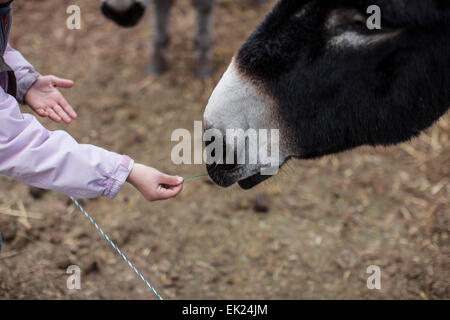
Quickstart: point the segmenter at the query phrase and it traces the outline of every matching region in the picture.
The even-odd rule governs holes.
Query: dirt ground
[[[410,143],[393,148],[364,148],[314,161],[293,161],[276,177],[250,191],[242,191],[237,186],[223,190],[205,179],[187,182],[183,193],[175,200],[149,204],[127,185],[114,201],[103,199],[83,201],[86,208],[165,298],[176,299],[412,299],[449,299],[450,153],[450,116],[446,115],[438,124]],[[217,9],[215,59],[218,68],[213,80],[202,82],[194,79],[195,58],[192,41],[194,13],[187,1],[177,1],[172,27],[173,38],[169,53],[171,71],[158,79],[147,74],[151,32],[149,16],[135,29],[121,29],[103,18],[97,1],[42,0],[38,1],[15,1],[15,19],[12,42],[43,74],[54,74],[74,79],[77,86],[64,92],[79,114],[79,119],[69,126],[42,121],[49,128],[67,130],[82,143],[90,143],[132,156],[137,161],[152,165],[163,171],[188,177],[204,173],[204,166],[174,166],[170,159],[172,130],[179,128],[193,129],[193,120],[200,120],[209,96],[235,51],[264,16],[271,4],[259,9],[253,8],[251,0],[220,0]],[[64,195],[49,191],[38,201],[29,195],[27,186],[5,177],[0,177],[0,231],[4,236],[3,251],[0,257],[0,299],[155,299],[153,295]],[[81,6],[83,28],[77,32],[66,29],[66,7],[74,2]],[[82,289],[74,292],[66,288],[66,267],[73,264],[82,269]],[[381,290],[368,290],[366,268],[374,264],[381,268]],[[255,202],[267,202],[268,212],[255,211]],[[11,216],[26,210],[28,219]]]

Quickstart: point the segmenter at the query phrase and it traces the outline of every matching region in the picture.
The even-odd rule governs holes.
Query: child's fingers
[[[60,122],[61,120],[61,118],[57,115],[55,111],[53,111],[50,107],[47,112],[48,112],[48,117],[52,120],[56,122]]]
[[[183,178],[182,177],[166,175],[167,174],[161,174],[159,179],[159,183],[171,186],[176,186],[182,184],[183,180]]]
[[[52,78],[53,85],[57,87],[64,88],[69,88],[73,87],[74,83],[72,80],[59,78],[55,76],[51,76]]]
[[[77,118],[77,114],[76,113],[64,97],[60,97],[62,98],[58,101],[59,104],[63,109],[71,118],[75,119]]]
[[[55,105],[53,108],[53,109],[56,113],[64,122],[69,123],[71,122],[71,119],[63,109],[59,105]]]
[[[48,116],[48,112],[43,108],[38,108],[36,111],[37,114],[42,117],[46,117]]]
[[[168,187],[161,187],[161,189],[159,191],[159,195],[161,200],[163,200],[175,197],[182,191],[183,187],[182,183],[178,185],[173,187],[166,188]]]

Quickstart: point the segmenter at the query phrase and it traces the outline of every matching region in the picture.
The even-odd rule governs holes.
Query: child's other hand
[[[163,200],[175,197],[182,191],[184,179],[176,176],[171,176],[164,174],[153,168],[139,164],[135,164],[128,178],[128,182],[132,184],[145,198],[146,200],[150,201]]]
[[[57,88],[70,88],[74,85],[73,81],[59,78],[54,76],[40,76],[33,86],[28,91],[24,98],[24,102],[28,105],[39,115],[43,117],[47,117],[56,122],[60,122],[62,120],[67,123],[70,123],[72,119],[76,119],[77,115],[61,93]]]

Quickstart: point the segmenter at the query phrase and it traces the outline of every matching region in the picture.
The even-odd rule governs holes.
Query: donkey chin
[[[212,180],[218,185],[225,188],[231,186],[237,182],[241,188],[247,190],[252,188],[266,180],[272,177],[287,160],[286,157],[280,164],[279,166],[275,167],[265,166],[261,164],[251,165],[252,164],[237,165],[230,168],[229,165],[212,164],[207,166],[207,171]]]
[[[282,137],[282,131],[274,109],[275,104],[271,98],[264,94],[264,90],[260,89],[257,85],[243,75],[238,69],[234,59],[214,90],[210,98],[204,114],[204,120],[205,130],[217,130],[224,138],[223,154],[225,159],[227,150],[235,150],[233,163],[226,161],[222,163],[216,163],[207,157],[207,171],[212,180],[221,187],[229,187],[237,182],[242,189],[250,189],[273,176],[289,159],[285,141]],[[229,149],[230,143],[226,138],[230,130],[239,130],[246,133],[246,139],[244,143],[234,145]],[[258,144],[256,149],[249,146],[248,131],[256,132]],[[265,128],[264,135],[270,132],[270,138],[261,145],[261,128]],[[262,149],[266,155],[270,153],[269,159],[262,160],[261,153]],[[237,162],[238,154],[245,155],[243,162]],[[273,139],[272,130],[277,131],[277,139]],[[253,157],[256,161],[250,161],[250,154],[259,156]],[[231,142],[235,143],[234,137]]]
[[[101,10],[104,16],[109,19],[115,22],[119,25],[123,27],[133,27],[137,25],[143,16],[145,12],[146,8],[142,2],[138,1],[134,1],[127,7],[116,7],[112,4],[111,4],[106,0],[101,3]]]

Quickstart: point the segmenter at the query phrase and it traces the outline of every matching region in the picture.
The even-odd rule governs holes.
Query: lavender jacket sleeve
[[[0,173],[37,187],[54,190],[79,198],[91,198],[103,196],[113,199],[127,178],[133,165],[133,161],[129,157],[120,155],[91,145],[78,144],[69,134],[63,131],[49,131],[42,126],[33,115],[21,113],[17,101],[0,87]]]
[[[28,61],[23,57],[21,53],[14,49],[8,44],[6,48],[5,52],[3,56],[5,61],[14,71],[17,81],[17,98],[19,102],[23,103],[25,95],[29,89],[36,81],[40,75]]]

